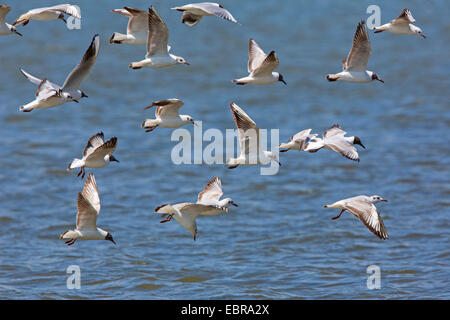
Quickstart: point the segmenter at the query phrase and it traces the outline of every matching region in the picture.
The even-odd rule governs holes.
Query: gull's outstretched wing
[[[365,201],[359,200],[355,200],[346,204],[346,209],[352,213],[361,220],[364,225],[374,234],[381,239],[388,239],[388,235],[386,229],[378,211],[374,204]]]
[[[344,69],[350,71],[352,70],[357,71],[366,71],[367,67],[368,61],[371,55],[371,49],[370,42],[366,26],[364,21],[361,21],[358,25],[354,36],[352,49],[350,51],[348,55],[344,65]]]
[[[218,177],[214,177],[204,188],[198,195],[197,205],[198,204],[217,204],[221,196],[223,195],[221,179]]]
[[[79,64],[73,69],[66,79],[62,87],[62,90],[65,91],[77,90],[79,87],[82,81],[87,75],[95,63],[99,52],[100,44],[99,36],[97,33],[93,38],[89,47],[85,53]]]
[[[148,30],[147,49],[147,53],[146,57],[161,55],[168,55],[168,43],[169,33],[168,29],[166,25],[160,16],[155,9],[149,7],[148,18]]]
[[[78,230],[83,229],[96,229],[96,223],[100,209],[100,202],[97,185],[93,174],[89,173],[84,186],[82,193],[78,193],[77,208],[78,208],[77,219],[76,225]]]

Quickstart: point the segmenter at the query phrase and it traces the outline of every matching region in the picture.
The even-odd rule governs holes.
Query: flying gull
[[[184,102],[178,99],[172,98],[174,99],[159,100],[154,102],[150,105],[143,109],[147,109],[156,106],[155,115],[156,119],[147,119],[140,125],[148,132],[153,131],[156,127],[160,126],[166,128],[177,128],[189,123],[196,125],[192,117],[188,115],[180,115],[179,110],[184,104]]]
[[[342,130],[340,126],[336,124],[331,127],[324,132],[322,139],[317,137],[312,138],[307,140],[303,150],[310,152],[316,152],[323,148],[334,151],[339,153],[343,156],[349,159],[360,162],[358,151],[354,146],[356,144],[361,146],[365,148],[361,141],[359,137],[355,136],[346,137],[346,132]]]
[[[418,27],[412,24],[415,20],[412,15],[410,10],[406,7],[397,18],[388,23],[375,28],[375,33],[379,33],[385,31],[387,31],[396,34],[418,35],[426,38],[421,29]]]
[[[370,42],[366,26],[364,21],[362,21],[358,24],[353,41],[353,45],[346,59],[344,59],[342,63],[343,67],[343,71],[336,74],[329,74],[325,77],[330,81],[337,81],[335,80],[343,81],[361,83],[367,83],[376,80],[384,83],[384,81],[378,77],[376,73],[367,70],[367,64],[371,54],[371,49]]]
[[[29,112],[35,109],[42,109],[51,108],[71,101],[76,102],[80,99],[87,96],[84,92],[78,89],[82,81],[87,75],[95,63],[99,51],[100,43],[99,36],[97,33],[93,38],[91,43],[80,62],[71,72],[67,77],[62,87],[47,80],[47,78],[42,79],[42,80],[28,73],[21,69],[20,70],[31,82],[38,86],[36,94],[36,99],[25,105],[20,107],[20,110],[24,112]]]
[[[259,129],[255,122],[237,105],[233,102],[230,102],[230,108],[232,113],[238,130],[238,134],[240,145],[240,156],[237,158],[232,158],[228,159],[227,164],[229,169],[233,169],[240,165],[246,165],[267,164],[274,160],[276,162],[281,166],[280,162],[278,160],[278,155],[271,151],[263,151],[260,142]]]
[[[223,193],[221,185],[221,181],[218,177],[214,177],[200,193],[199,192],[197,203],[180,203],[172,205],[166,204],[157,207],[154,211],[159,214],[163,214],[166,218],[159,222],[164,223],[169,221],[173,218],[191,233],[195,241],[197,237],[197,233],[196,218],[199,216],[216,216],[228,211],[229,205],[239,206],[233,202],[231,198],[227,198],[222,200],[219,200]]]
[[[129,19],[127,27],[127,34],[123,34],[116,32],[114,32],[109,41],[111,43],[119,44],[142,45],[147,43],[148,33],[148,13],[145,11],[125,6],[123,9],[115,9],[111,11],[122,15],[127,16]]]
[[[386,202],[388,201],[376,195],[370,196],[362,195],[350,198],[341,200],[329,205],[323,206],[326,208],[335,208],[342,209],[338,216],[332,218],[333,220],[338,219],[345,210],[349,211],[351,213],[356,217],[373,233],[380,239],[388,239],[388,235],[385,228],[384,224],[380,216],[379,212],[374,204],[380,202]]]
[[[156,68],[161,68],[179,64],[184,64],[189,65],[189,63],[183,58],[169,53],[170,49],[168,45],[169,32],[166,25],[155,9],[150,7],[148,15],[148,28],[147,49],[147,53],[144,60],[130,63],[129,67],[133,69],[139,69],[143,67]]]
[[[111,153],[115,151],[117,143],[117,139],[115,136],[106,142],[104,140],[104,136],[103,131],[92,136],[89,140],[84,150],[82,159],[75,158],[69,165],[66,169],[69,171],[76,168],[81,168],[77,176],[80,176],[81,173],[84,179],[85,172],[85,168],[101,168],[107,166],[111,161],[119,162]]]
[[[254,40],[251,37],[249,40],[249,53],[248,68],[249,76],[237,79],[231,81],[239,85],[244,85],[248,83],[261,85],[266,84],[272,84],[279,81],[287,85],[282,75],[277,72],[273,72],[274,69],[278,68],[279,64],[279,61],[275,51],[271,51],[267,56],[264,52]]]
[[[74,244],[77,240],[108,240],[116,244],[111,234],[108,232],[97,227],[96,225],[101,205],[96,182],[94,175],[90,173],[87,178],[84,185],[83,191],[78,193],[77,205],[78,213],[77,211],[76,230],[67,230],[58,238],[66,240],[65,244],[70,245]]]
[[[215,15],[219,17],[239,24],[231,14],[228,10],[227,10],[221,5],[217,3],[207,2],[203,2],[201,3],[196,3],[184,5],[185,6],[171,8],[171,9],[183,12],[182,21],[185,24],[191,27],[197,24],[201,20],[203,16],[208,16]]]

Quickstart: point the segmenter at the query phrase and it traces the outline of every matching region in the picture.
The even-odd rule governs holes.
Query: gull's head
[[[111,154],[107,155],[104,157],[107,158],[107,161],[114,162],[119,162],[119,160],[118,160]]]
[[[58,95],[64,99],[64,100],[68,101],[72,101],[78,103],[78,101],[68,92],[64,92],[60,90],[59,89]]]
[[[371,77],[372,81],[375,80],[377,80],[383,83],[385,83],[383,82],[385,81],[378,77],[378,75],[374,72],[373,72]]]
[[[371,197],[370,195],[370,201],[373,203],[383,202],[387,202],[387,200],[380,197],[381,196],[376,195],[372,195]]]
[[[63,20],[61,21],[65,21],[63,22],[67,24],[67,22],[65,18],[64,17],[63,13],[61,13],[60,15],[59,13],[58,19]]]
[[[195,121],[191,116],[185,115],[187,116],[181,116],[185,119],[183,119],[186,123],[190,123],[194,125],[194,126],[198,126],[195,122]]]
[[[410,24],[410,27],[412,31],[418,35],[424,37],[422,38],[426,38],[426,37],[423,33],[421,29],[421,28],[418,27]]]
[[[281,73],[280,75],[279,73],[278,77],[278,81],[279,81],[285,84],[286,86],[287,84],[284,79]]]
[[[113,238],[111,234],[110,235],[109,231],[105,237],[105,240],[109,240],[110,241],[116,245],[116,243]]]
[[[355,136],[354,139],[353,144],[356,144],[362,146],[365,150],[366,148],[362,143],[359,137]]]
[[[221,203],[220,207],[223,208],[227,208],[232,205],[236,207],[238,207],[238,205],[236,203],[235,204],[231,198],[226,198],[222,200],[221,199]]]
[[[269,151],[264,151],[264,155],[269,159],[272,161],[275,161],[280,167],[281,165],[281,164],[278,159],[278,155],[276,153]]]
[[[182,64],[191,65],[182,57],[176,57],[176,61],[178,64]]]

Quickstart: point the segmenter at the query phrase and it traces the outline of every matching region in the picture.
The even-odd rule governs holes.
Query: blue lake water
[[[214,17],[206,17],[192,29],[181,23],[181,13],[169,9],[184,1],[79,1],[71,2],[81,7],[83,17],[80,30],[68,30],[61,21],[32,22],[18,29],[24,36],[0,36],[0,299],[8,299],[450,299],[450,256],[449,91],[450,15],[448,1],[222,1],[242,26]],[[277,175],[260,176],[258,167],[242,166],[230,171],[223,165],[173,165],[170,151],[178,143],[170,140],[172,129],[159,128],[146,134],[140,123],[155,114],[142,109],[153,101],[175,97],[185,102],[182,112],[202,121],[203,129],[235,129],[229,105],[232,100],[242,107],[261,128],[279,129],[281,142],[307,127],[318,133],[338,122],[349,134],[359,136],[367,149],[360,149],[360,164],[325,149],[313,154],[291,151],[279,155],[282,166]],[[83,181],[65,170],[72,158],[80,156],[89,137],[102,130],[106,138],[119,137],[115,156],[121,161],[93,171],[97,179],[102,206],[97,225],[111,232],[118,245],[105,241],[80,241],[68,248],[57,236],[75,225],[77,193],[82,190]],[[383,23],[395,18],[407,6],[428,38],[370,32],[372,55],[368,67],[386,81],[366,84],[329,83],[324,75],[341,71],[341,61],[348,53],[358,21],[367,18],[366,8],[372,4],[380,5]],[[113,32],[125,32],[127,19],[109,11],[124,5],[145,9],[152,3],[169,27],[172,52],[187,59],[191,65],[157,69],[129,70],[128,64],[144,58],[145,46],[112,45],[107,42]],[[78,62],[95,34],[100,33],[101,47],[96,64],[80,88],[90,97],[52,109],[21,113],[18,107],[34,99],[36,87],[21,75],[19,68],[59,84]],[[225,216],[198,218],[198,239],[194,242],[187,230],[174,221],[162,225],[153,210],[159,204],[196,201],[197,194],[213,176],[221,177],[225,194],[240,205]],[[380,241],[358,220],[347,212],[334,221],[338,209],[324,209],[322,205],[360,194],[378,194],[390,201],[377,205],[391,239]],[[280,83],[267,86],[235,86],[230,80],[247,75],[248,39],[252,36],[266,52],[276,50],[287,86]],[[52,1],[9,1],[12,8],[6,19],[10,23],[28,9],[60,3]],[[81,290],[67,289],[67,266],[78,265],[81,271]],[[366,285],[369,265],[378,265],[381,271],[381,290],[369,290]],[[193,133],[193,126],[184,127]]]

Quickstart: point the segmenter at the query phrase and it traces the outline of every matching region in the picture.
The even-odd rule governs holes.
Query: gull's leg
[[[83,168],[82,166],[78,174],[76,175],[79,176],[80,176],[83,170]]]
[[[74,244],[76,241],[76,239],[70,239],[64,243],[68,245],[69,245],[69,246]]]
[[[164,223],[170,221],[171,221],[171,220],[173,216],[174,215],[168,214],[166,219],[165,219],[161,221],[160,222],[160,223]]]
[[[335,217],[332,218],[333,220],[338,219],[345,210],[346,209],[342,209],[339,215]]]
[[[82,175],[82,180],[84,178],[85,174],[85,169],[86,168],[82,167],[83,174]]]

